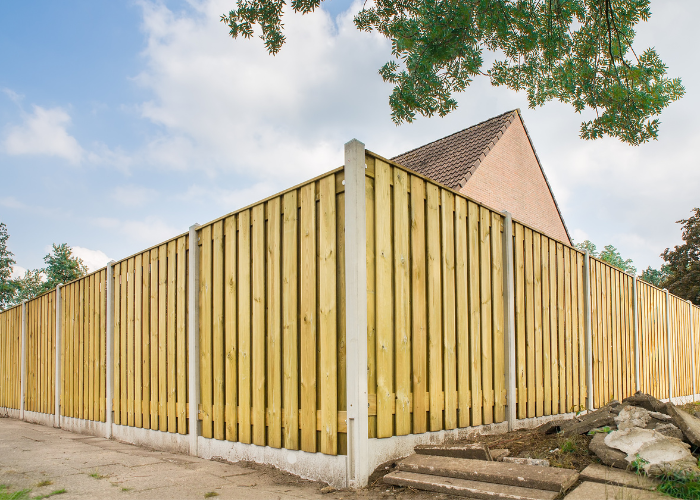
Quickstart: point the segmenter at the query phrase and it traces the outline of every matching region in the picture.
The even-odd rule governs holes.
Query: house
[[[396,162],[494,209],[509,211],[514,218],[564,243],[571,244],[571,239],[553,193],[523,121],[519,110],[513,110],[448,136],[392,158]]]

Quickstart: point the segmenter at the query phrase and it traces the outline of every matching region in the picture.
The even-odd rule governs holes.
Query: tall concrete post
[[[107,264],[106,283],[106,312],[107,316],[106,321],[106,434],[105,438],[110,439],[112,435],[113,412],[114,362],[113,358],[114,334],[114,303],[115,299],[114,288],[114,267],[115,261],[111,261]]]
[[[27,336],[26,325],[26,306],[27,302],[25,299],[21,305],[21,327],[20,350],[21,359],[20,364],[20,419],[24,421],[26,386],[26,347],[27,341],[26,334]]]
[[[200,425],[198,417],[198,412],[200,399],[199,354],[199,276],[200,272],[199,265],[199,241],[198,232],[199,224],[195,224],[189,227],[189,252],[188,263],[189,267],[188,280],[188,382],[189,404],[189,451],[192,456],[198,456],[198,437],[200,433]]]
[[[55,387],[54,389],[55,393],[54,408],[55,412],[54,425],[56,427],[60,427],[60,414],[61,392],[61,375],[62,331],[62,303],[61,290],[62,284],[56,285],[55,308],[55,379],[54,377]]]
[[[348,444],[347,465],[347,484],[351,487],[362,487],[368,484],[370,472],[369,465],[367,353],[367,285],[366,246],[365,163],[365,148],[363,143],[355,139],[345,144],[345,223],[346,325],[346,352],[347,360],[346,369],[347,391],[347,440]]]
[[[665,296],[666,323],[667,339],[667,362],[668,370],[667,368],[668,378],[668,388],[669,400],[670,402],[673,396],[673,391],[672,387],[673,385],[674,375],[672,371],[672,353],[670,321],[670,299],[668,290],[664,288]]]
[[[514,429],[516,418],[516,374],[515,329],[515,301],[513,247],[513,230],[512,215],[504,210],[503,250],[504,254],[503,270],[504,310],[505,347],[506,387],[507,402],[506,411],[506,417],[509,431]]]
[[[692,302],[688,299],[689,313],[690,336],[691,340],[691,356],[692,378],[693,402],[695,402],[696,398],[696,375],[695,342],[694,322],[693,313],[693,307]]]
[[[635,384],[636,390],[638,393],[641,389],[640,364],[639,339],[638,305],[637,292],[637,278],[635,275],[633,278],[633,326],[634,340],[635,362]]]
[[[591,312],[591,297],[590,274],[590,253],[586,249],[584,261],[584,281],[583,285],[584,291],[585,338],[586,354],[586,378],[587,400],[587,408],[589,411],[594,409],[593,387],[593,366],[592,343]]]

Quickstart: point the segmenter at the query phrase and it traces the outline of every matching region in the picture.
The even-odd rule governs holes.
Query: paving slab
[[[404,459],[398,464],[398,469],[402,471],[463,479],[468,480],[553,491],[557,493],[567,491],[578,479],[579,475],[577,471],[566,469],[516,464],[501,462],[487,462],[478,460],[458,459],[436,456],[428,456],[415,454]]]
[[[591,464],[580,473],[580,479],[583,481],[588,481],[640,489],[651,490],[655,490],[660,483],[658,480],[642,475],[596,464]]]
[[[563,500],[668,500],[670,497],[657,492],[626,487],[586,481],[579,486],[566,496]]]
[[[393,485],[410,487],[423,490],[467,497],[473,499],[542,500],[553,500],[558,496],[557,492],[524,488],[516,486],[481,482],[463,479],[400,471],[396,471],[384,476],[384,482]]]

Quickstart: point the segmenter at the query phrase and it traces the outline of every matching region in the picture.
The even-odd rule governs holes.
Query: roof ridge
[[[397,157],[406,155],[430,145],[449,138],[462,133],[468,130],[473,129],[500,118],[506,115],[519,112],[518,108],[511,110],[490,118],[471,126],[435,140],[417,147],[408,151],[403,152],[395,156]]]

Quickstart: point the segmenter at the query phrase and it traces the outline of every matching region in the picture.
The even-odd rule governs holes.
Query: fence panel
[[[0,407],[11,409],[20,409],[21,345],[21,334],[22,306],[17,306],[0,313]]]
[[[182,235],[114,264],[114,423],[121,425],[183,434],[187,434],[187,375],[188,371],[187,344],[187,285],[189,236]]]
[[[670,320],[671,336],[671,372],[673,376],[673,387],[672,392],[673,397],[686,396],[691,396],[693,392],[692,379],[693,375],[692,370],[692,361],[690,353],[692,348],[690,330],[690,310],[687,301],[673,295],[669,295]]]
[[[613,399],[621,400],[636,392],[634,366],[635,354],[634,350],[633,277],[601,261],[591,258],[590,265],[591,300],[591,328],[593,363],[593,391],[595,407],[600,407]],[[643,314],[641,307],[638,314]]]
[[[666,315],[666,297],[664,291],[639,280],[637,285],[638,305],[638,324],[640,355],[640,376],[641,390],[658,398],[668,398],[668,377]]]
[[[26,303],[27,315],[26,333],[27,337],[26,362],[26,373],[27,381],[25,397],[25,410],[43,413],[54,413],[55,400],[54,395],[55,355],[55,340],[56,328],[55,303],[56,291],[52,291]]]
[[[502,216],[395,164],[369,153],[366,158],[368,349],[369,437],[385,437],[499,422],[505,419]]]
[[[210,438],[336,455],[346,452],[345,324],[344,201],[343,171],[338,170],[208,224],[199,229],[200,261],[200,372],[202,436]]]
[[[695,374],[694,372],[696,392],[700,389],[700,317],[700,307],[693,305],[692,308],[692,327],[693,329],[692,334],[693,346],[695,357]]]
[[[62,309],[61,313],[62,331],[61,360],[63,378],[61,382],[61,414],[68,417],[105,422],[106,400],[106,269],[102,269],[94,273],[61,287]]]

